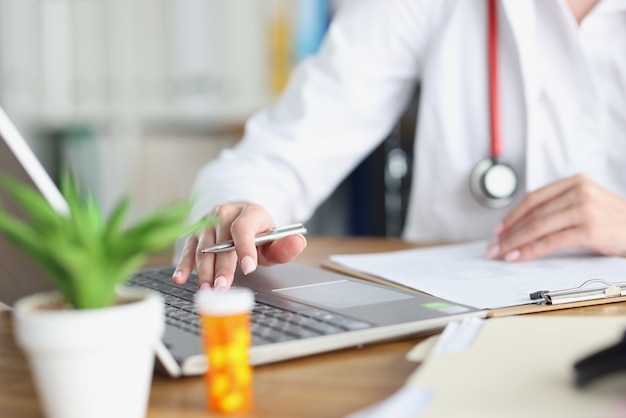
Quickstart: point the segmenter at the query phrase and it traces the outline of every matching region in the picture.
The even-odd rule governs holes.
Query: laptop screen
[[[0,175],[7,175],[26,184],[36,187],[56,210],[67,212],[67,206],[60,192],[24,139],[19,133],[4,111],[0,107]],[[31,259],[16,248],[0,233],[0,302],[11,305],[20,297],[43,290],[51,289],[52,287],[42,270]],[[0,198],[4,209],[21,219],[25,219],[2,187],[0,187]]]

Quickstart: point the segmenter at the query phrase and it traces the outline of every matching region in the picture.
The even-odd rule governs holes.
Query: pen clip
[[[259,234],[255,237],[255,245],[260,246],[272,241],[274,241],[287,236],[298,234],[305,234],[307,231],[305,227],[301,224],[295,224],[291,225],[281,226],[272,227],[266,232]]]
[[[539,303],[554,304],[591,300],[606,298],[617,297],[626,295],[626,282],[613,283],[602,279],[590,279],[581,284],[580,286],[573,288],[554,291],[538,291],[530,294],[531,300],[544,300]],[[604,287],[589,289],[585,288],[593,284],[603,284]]]
[[[302,230],[306,231],[302,224],[294,224],[290,225],[280,226],[271,227],[267,232],[257,235],[257,237],[260,237],[272,234],[277,233],[292,231],[298,231]]]

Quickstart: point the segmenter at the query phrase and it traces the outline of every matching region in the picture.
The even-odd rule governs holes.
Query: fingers
[[[193,270],[195,265],[195,253],[198,243],[196,236],[191,236],[186,240],[179,260],[174,272],[172,279],[175,284],[184,284]]]
[[[538,258],[562,250],[568,249],[574,247],[583,247],[582,243],[585,241],[581,239],[581,234],[574,228],[561,230],[540,239],[519,247],[506,253],[503,258],[507,261],[523,261]]]
[[[568,190],[575,186],[581,180],[582,174],[557,181],[526,195],[520,203],[502,220],[502,224],[500,228],[501,232],[505,232],[509,228],[515,225],[521,220],[528,216],[528,214],[539,208],[547,202],[554,200],[557,196],[562,195]]]
[[[534,210],[527,213],[525,217],[520,218],[518,222],[501,231],[498,237],[499,245],[502,256],[506,258],[509,253],[514,250],[530,244],[542,238],[569,228],[574,228],[582,223],[584,217],[580,205],[572,194],[563,194],[552,200],[547,201],[541,205],[537,206]]]
[[[603,188],[584,175],[577,175],[553,183],[527,195],[520,204],[505,217],[501,225],[495,230],[495,239],[487,246],[487,257],[493,259],[503,259],[509,261],[523,261],[543,256],[561,250],[575,248],[585,248],[606,255],[617,255],[622,253],[626,247],[626,199]]]
[[[527,195],[518,206],[511,211],[504,219],[496,234],[496,239],[487,247],[487,257],[494,259],[502,258],[507,261],[521,261],[537,257],[559,249],[570,247],[581,241],[578,236],[581,231],[576,228],[582,221],[583,216],[580,209],[581,199],[574,191],[583,180],[581,176],[574,176],[551,184]],[[564,239],[568,242],[558,241]]]
[[[224,290],[232,286],[237,265],[245,275],[255,271],[258,264],[269,265],[291,261],[306,248],[306,239],[301,235],[286,237],[260,247],[256,247],[255,240],[256,235],[267,231],[275,225],[269,213],[261,206],[247,202],[235,202],[216,207],[210,214],[218,217],[219,223],[214,227],[206,230],[187,240],[173,279],[175,283],[184,283],[195,266],[198,277],[199,287],[208,286]],[[236,250],[217,253],[202,253],[201,249],[217,243],[232,240]]]
[[[220,222],[220,226],[216,231],[217,238],[218,242],[232,239],[235,247],[236,260],[237,260],[243,273],[248,274],[252,272],[256,269],[258,262],[257,248],[255,242],[256,235],[266,231],[275,225],[269,214],[264,208],[258,205],[249,203],[237,207],[229,206],[224,206],[218,209],[217,214],[221,219],[229,219],[229,221],[224,223]],[[232,265],[233,259],[232,254],[226,253],[218,253],[216,257],[216,267],[224,268],[226,273],[232,275],[234,272],[234,266],[231,270],[227,265]]]
[[[303,235],[299,234],[293,236],[289,236],[260,247],[259,256],[259,263],[263,265],[270,265],[280,263],[286,263],[294,260],[306,247],[307,243],[306,239]]]
[[[256,235],[267,231],[275,225],[269,213],[261,206],[247,202],[234,202],[216,207],[209,215],[218,217],[219,221],[217,225],[201,232],[187,239],[173,277],[173,281],[178,284],[185,283],[195,267],[198,277],[198,283],[200,287],[210,286],[216,289],[225,290],[231,287],[238,265],[244,274],[249,274],[255,270],[258,264],[267,265],[292,261],[306,248],[306,238],[302,235],[288,236],[276,241],[257,247],[255,243]],[[216,253],[202,253],[202,249],[216,243],[231,240],[236,250]]]
[[[196,245],[193,251],[194,260],[196,268],[196,272],[198,277],[198,285],[200,288],[209,287],[215,287],[214,263],[215,259],[215,255],[210,253],[202,253],[202,249],[216,242],[216,236],[215,229],[207,229],[198,234]],[[220,281],[219,285],[222,285],[222,281]],[[227,282],[226,289],[229,285]]]

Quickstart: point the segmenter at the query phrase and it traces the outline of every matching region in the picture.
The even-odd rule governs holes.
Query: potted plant
[[[136,418],[145,416],[148,402],[154,361],[154,349],[164,330],[163,306],[159,294],[123,286],[137,269],[141,268],[150,254],[168,248],[177,238],[211,225],[214,219],[206,219],[192,225],[187,222],[190,201],[160,208],[128,228],[124,224],[129,205],[128,198],[121,201],[108,218],[103,216],[94,198],[80,194],[75,180],[67,173],[61,177],[61,190],[69,209],[65,214],[54,210],[45,198],[35,190],[8,177],[2,178],[2,185],[26,216],[26,220],[17,219],[0,207],[0,232],[41,266],[54,285],[55,291],[31,295],[17,301],[14,307],[14,330],[17,344],[25,351],[46,416],[50,418],[121,417]]]

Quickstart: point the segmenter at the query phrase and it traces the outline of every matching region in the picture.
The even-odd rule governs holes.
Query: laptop
[[[246,277],[238,270],[233,285],[250,288],[255,293],[255,304],[251,318],[253,340],[249,359],[254,366],[392,339],[436,332],[449,322],[471,316],[484,317],[486,312],[431,296],[398,289],[293,262],[269,267],[261,267]],[[160,293],[165,303],[166,329],[161,343],[156,350],[157,369],[173,377],[203,374],[207,368],[193,298],[197,288],[197,277],[193,275],[185,285],[174,285],[171,280],[174,266],[137,271],[129,284],[152,289]],[[38,189],[56,210],[67,211],[67,206],[60,192],[4,111],[0,107],[0,170]],[[0,235],[0,301],[10,306],[20,297],[52,287],[42,270]],[[10,206],[4,191],[0,189],[0,197],[9,210],[18,215],[17,208]]]

